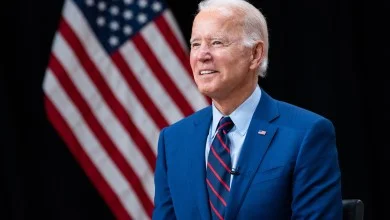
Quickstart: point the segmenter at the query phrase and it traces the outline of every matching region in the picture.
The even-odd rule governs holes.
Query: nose
[[[210,49],[207,45],[203,44],[198,50],[198,56],[197,56],[199,61],[204,62],[211,60],[211,58],[212,58]]]

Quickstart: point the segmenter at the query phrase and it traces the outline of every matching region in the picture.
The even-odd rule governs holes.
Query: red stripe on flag
[[[127,219],[131,218],[128,213],[123,206],[116,194],[108,184],[104,178],[97,169],[89,157],[85,152],[70,128],[65,121],[62,116],[57,110],[48,97],[45,96],[45,105],[48,117],[67,145],[72,153],[76,158],[85,172],[96,187],[101,195],[105,200],[110,202],[107,203],[113,212],[117,219]]]
[[[154,74],[159,80],[164,88],[168,92],[184,115],[187,116],[193,113],[194,111],[183,95],[178,89],[170,77],[161,65],[158,60],[149,47],[140,34],[136,34],[132,39],[135,45],[139,51],[148,63],[149,66]]]
[[[144,208],[150,217],[152,213],[153,209],[153,204],[149,199],[140,181],[135,173],[124,157],[119,151],[108,135],[104,130],[102,126],[95,117],[92,111],[71,80],[62,66],[54,55],[51,55],[50,60],[49,66],[68,95],[75,104],[83,116],[87,124],[93,132],[101,144],[125,177],[129,182],[136,193]]]
[[[134,75],[134,74],[130,69],[121,55],[119,51],[117,51],[111,55],[112,59],[116,66],[120,69],[122,74],[129,86],[137,97],[140,102],[144,107],[144,108],[149,114],[149,115],[154,121],[160,129],[167,126],[169,124],[168,123],[151,99],[144,90]]]
[[[183,66],[187,71],[188,75],[192,78],[193,78],[192,73],[191,66],[190,68],[188,56],[181,46],[180,47],[181,44],[177,38],[176,37],[172,29],[168,24],[163,15],[160,15],[159,17],[155,19],[155,21],[156,25],[163,36],[168,43],[171,48],[174,52],[181,62]]]
[[[154,170],[156,160],[156,156],[142,134],[139,131],[132,121],[125,109],[112,92],[94,63],[93,63],[84,49],[82,44],[65,20],[62,20],[60,27],[60,32],[64,38],[75,52],[75,54],[78,58],[80,63],[82,64],[87,73],[98,89],[110,108],[114,113],[118,119],[128,132],[148,162],[151,170]]]

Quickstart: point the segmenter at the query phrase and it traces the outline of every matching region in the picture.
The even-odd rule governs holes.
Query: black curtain
[[[268,21],[270,32],[270,61],[268,77],[259,82],[273,97],[308,109],[323,115],[331,120],[335,124],[342,177],[344,198],[360,198],[365,204],[365,219],[377,219],[380,204],[373,200],[374,191],[379,193],[374,197],[382,195],[382,166],[385,143],[378,141],[385,136],[388,119],[387,102],[384,75],[388,73],[388,68],[381,69],[385,39],[381,31],[387,27],[389,19],[385,18],[387,10],[384,5],[377,2],[358,3],[354,1],[342,0],[315,1],[309,0],[260,0],[251,2],[263,11]],[[44,111],[42,84],[54,34],[60,17],[63,1],[39,0],[16,0],[1,8],[3,49],[4,58],[1,63],[0,92],[0,115],[2,166],[1,206],[0,219],[114,219],[113,215],[68,149],[48,121]],[[190,0],[186,1],[170,0],[169,4],[187,41],[190,39],[192,19],[199,1]]]

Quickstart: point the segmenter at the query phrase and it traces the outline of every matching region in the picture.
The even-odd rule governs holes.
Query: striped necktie
[[[213,219],[224,219],[224,215],[230,190],[230,182],[231,160],[229,144],[227,133],[231,130],[234,125],[230,117],[222,117],[217,127],[216,134],[212,143],[210,147],[210,150],[208,155],[206,180],[209,198],[209,202],[211,209]]]

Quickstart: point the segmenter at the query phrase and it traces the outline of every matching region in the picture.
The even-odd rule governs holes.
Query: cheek
[[[221,71],[228,73],[233,72],[233,70],[237,69],[238,65],[238,60],[233,57],[234,56],[228,55],[224,55],[226,56],[220,57],[217,61],[218,65]]]
[[[195,56],[193,53],[190,53],[190,59],[189,57],[190,65],[191,67],[194,72],[194,70],[196,61]]]
[[[240,52],[242,53],[237,52],[239,53],[233,54],[231,55],[229,61],[229,65],[231,69],[233,69],[237,70],[241,72],[242,71],[247,71],[250,64],[250,58],[249,60],[250,55]]]

